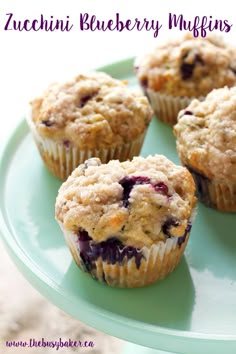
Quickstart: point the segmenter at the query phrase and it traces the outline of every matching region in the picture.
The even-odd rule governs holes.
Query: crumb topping
[[[210,179],[236,181],[236,87],[230,88],[225,88],[213,90],[204,101],[193,100],[187,108],[179,113],[178,118],[178,122],[174,128],[174,132],[177,138],[177,149],[183,163],[197,169],[201,173]]]
[[[137,247],[149,246],[160,240],[165,241],[168,236],[165,232],[166,222],[171,219],[177,222],[170,228],[173,238],[184,234],[194,206],[196,201],[194,194],[195,188],[192,177],[186,168],[176,165],[162,155],[156,155],[145,158],[136,156],[132,161],[120,162],[114,159],[107,164],[100,164],[97,158],[95,162],[80,165],[62,185],[59,191],[56,202],[56,219],[62,223],[65,228],[76,233],[81,229],[86,231],[94,241],[99,242],[115,237],[125,245]],[[126,198],[129,203],[123,203]],[[132,186],[127,185],[131,181]]]
[[[69,82],[63,83],[54,83],[49,86],[42,96],[31,101],[32,115],[32,119],[39,134],[44,137],[59,141],[69,141],[79,148],[89,148],[89,149],[114,146],[128,142],[136,138],[145,131],[152,117],[152,110],[148,102],[147,98],[127,87],[127,82],[114,79],[105,73],[97,72],[84,75],[79,75]]]
[[[181,38],[168,41],[165,45],[161,45],[141,58],[136,60],[135,66],[138,80],[143,87],[166,94],[191,97],[199,97],[204,96],[209,93],[212,89],[226,86],[230,87],[236,84],[236,48],[224,43],[220,36],[214,35],[204,38],[199,37],[195,38],[188,34]]]

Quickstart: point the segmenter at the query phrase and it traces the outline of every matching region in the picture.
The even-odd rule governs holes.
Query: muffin
[[[149,98],[152,106],[158,118],[169,125],[174,125],[177,120],[177,114],[189,104],[193,98],[203,99],[212,89],[226,86],[230,87],[236,85],[236,49],[224,43],[221,37],[215,36],[210,36],[206,38],[195,38],[188,34],[183,37],[169,41],[165,44],[158,47],[135,62],[135,70],[137,78],[144,91]]]
[[[201,102],[197,99],[193,100],[186,109],[181,111],[178,116],[178,122],[173,129],[177,139],[177,148],[179,156],[183,165],[187,167],[195,179],[197,192],[199,199],[208,206],[223,211],[232,212],[236,212],[236,87],[228,88],[223,88],[214,90],[206,96],[205,100]]]
[[[90,159],[75,169],[69,178],[64,182],[59,190],[55,207],[55,216],[63,232],[67,244],[77,265],[95,279],[111,286],[132,288],[146,286],[164,278],[176,268],[182,256],[187,243],[192,225],[193,210],[196,202],[194,180],[186,168],[176,165],[162,155],[144,157],[134,157],[132,161],[121,162],[115,159],[106,164],[101,164],[100,160],[95,158]]]
[[[86,75],[79,75],[67,83],[52,83],[41,97],[32,100],[30,110],[27,119],[39,151],[44,162],[50,172],[60,179],[65,180],[77,166],[90,157],[99,157],[105,163],[112,159],[126,160],[138,155],[141,149],[147,128],[151,119],[153,112],[146,97],[129,89],[126,82],[114,79],[105,73],[94,72]]]

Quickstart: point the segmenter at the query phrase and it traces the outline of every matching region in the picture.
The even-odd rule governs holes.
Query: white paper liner
[[[109,148],[91,149],[82,150],[70,144],[66,144],[62,142],[55,142],[54,140],[47,138],[42,138],[38,133],[30,118],[28,116],[27,120],[40,154],[46,166],[51,173],[61,180],[66,180],[73,170],[80,164],[92,157],[99,157],[102,163],[106,163],[110,160],[117,159],[121,161],[125,161],[139,155],[143,144],[146,133],[146,131],[139,135],[137,138],[130,142],[114,147]]]
[[[164,278],[176,268],[184,252],[190,233],[188,233],[183,243],[179,247],[178,242],[178,238],[168,238],[166,242],[160,241],[156,244],[151,246],[150,248],[144,247],[140,250],[144,256],[141,260],[141,264],[138,268],[134,257],[130,259],[124,258],[121,265],[119,262],[112,264],[105,261],[104,262],[100,256],[95,262],[95,266],[90,273],[92,277],[101,282],[105,282],[110,286],[135,288],[136,287],[143,287],[154,283]],[[74,233],[65,229],[62,223],[58,222],[62,231],[66,242],[77,265],[84,271],[85,271],[80,255],[78,239],[78,236]]]
[[[191,172],[195,181],[197,192],[198,199],[204,204],[209,207],[225,212],[236,212],[236,183],[225,183],[214,180],[214,179],[210,180],[205,177],[198,176],[194,175],[192,171]]]
[[[209,193],[211,204],[212,206],[221,211],[228,212],[236,212],[236,183],[227,184],[219,182],[214,181],[212,180],[209,184]]]
[[[186,108],[194,98],[195,97],[178,97],[169,95],[161,94],[158,92],[154,91],[150,89],[147,89],[147,94],[149,98],[150,102],[151,105],[157,117],[158,118],[165,123],[170,125],[172,126],[177,123],[177,118],[179,111]],[[200,97],[197,99],[202,100],[203,98],[204,97]]]
[[[182,165],[187,167],[193,178],[195,183],[196,189],[196,194],[198,198],[203,204],[214,209],[219,210],[225,212],[236,212],[236,183],[234,183],[219,181],[213,178],[211,180],[202,174],[198,173],[197,169],[189,163],[188,159],[185,158],[184,154],[178,154]]]

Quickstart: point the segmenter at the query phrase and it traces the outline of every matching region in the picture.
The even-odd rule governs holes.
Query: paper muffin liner
[[[143,144],[146,133],[146,131],[140,134],[137,138],[130,142],[121,144],[115,147],[95,149],[81,149],[72,145],[68,140],[58,142],[48,138],[42,138],[38,133],[33,123],[28,118],[27,121],[32,132],[33,137],[41,156],[47,168],[53,175],[62,180],[66,180],[75,168],[86,160],[92,157],[98,157],[102,163],[106,163],[110,160],[117,159],[121,161],[125,161],[139,155]]]
[[[196,187],[196,191],[198,199],[204,204],[209,207],[222,211],[229,212],[236,212],[236,183],[225,183],[217,181],[213,179],[208,178],[191,167],[186,165],[186,166],[192,175],[194,179]]]
[[[186,108],[194,98],[195,97],[180,97],[162,94],[160,93],[147,88],[146,90],[146,94],[148,97],[151,105],[158,119],[159,119],[165,123],[172,126],[176,124],[177,122],[177,118],[179,111]],[[201,98],[198,99],[202,99],[202,96]]]
[[[66,242],[69,248],[74,260],[81,270],[90,274],[92,277],[100,282],[105,283],[111,286],[123,288],[131,288],[147,286],[163,279],[175,269],[179,263],[183,254],[189,238],[190,230],[186,233],[180,242],[180,238],[175,237],[166,239],[166,241],[160,241],[149,248],[145,247],[138,249],[138,259],[134,256],[130,259],[126,256],[122,258],[122,260],[112,262],[104,260],[101,255],[88,266],[81,256],[80,248],[77,234],[65,229],[62,223],[58,222],[61,228]],[[124,252],[125,248],[130,248],[127,246],[122,249],[118,248],[112,250],[113,254],[118,254],[119,259],[119,253]]]

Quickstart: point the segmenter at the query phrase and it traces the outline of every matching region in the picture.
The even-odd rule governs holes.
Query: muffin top
[[[195,194],[195,186],[191,175],[186,168],[176,165],[162,155],[156,155],[145,158],[141,157],[134,157],[132,161],[120,162],[114,159],[107,164],[101,164],[99,159],[94,158],[88,160],[73,171],[72,175],[62,185],[57,196],[55,210],[57,220],[63,224],[66,229],[76,233],[84,229],[96,243],[115,237],[125,245],[141,248],[144,246],[148,247],[161,240],[165,241],[169,237],[182,237],[191,224],[191,214],[196,201]]]
[[[152,111],[146,98],[139,93],[134,92],[129,89],[126,82],[117,80],[104,73],[98,72],[94,72],[86,75],[79,75],[69,82],[63,83],[54,83],[49,86],[42,96],[31,101],[32,115],[32,119],[39,134],[44,138],[50,138],[56,141],[64,141],[68,144],[71,143],[82,149],[87,148],[99,148],[116,146],[134,139],[144,132],[151,119]]]
[[[210,179],[213,178],[220,181],[232,181],[236,182],[236,87],[230,88],[215,89],[201,102],[195,98],[186,109],[179,112],[178,121],[174,128],[174,132],[177,138],[177,149],[183,163],[195,169]]]
[[[136,60],[135,69],[140,84],[146,89],[150,89],[164,94],[177,96],[196,97],[204,96],[209,93],[212,89],[226,86],[230,87],[236,84],[236,49],[224,43],[221,37],[217,36],[211,36],[204,38],[199,37],[195,38],[188,34],[181,38],[168,41],[167,43],[156,48],[150,53],[141,58]]]

